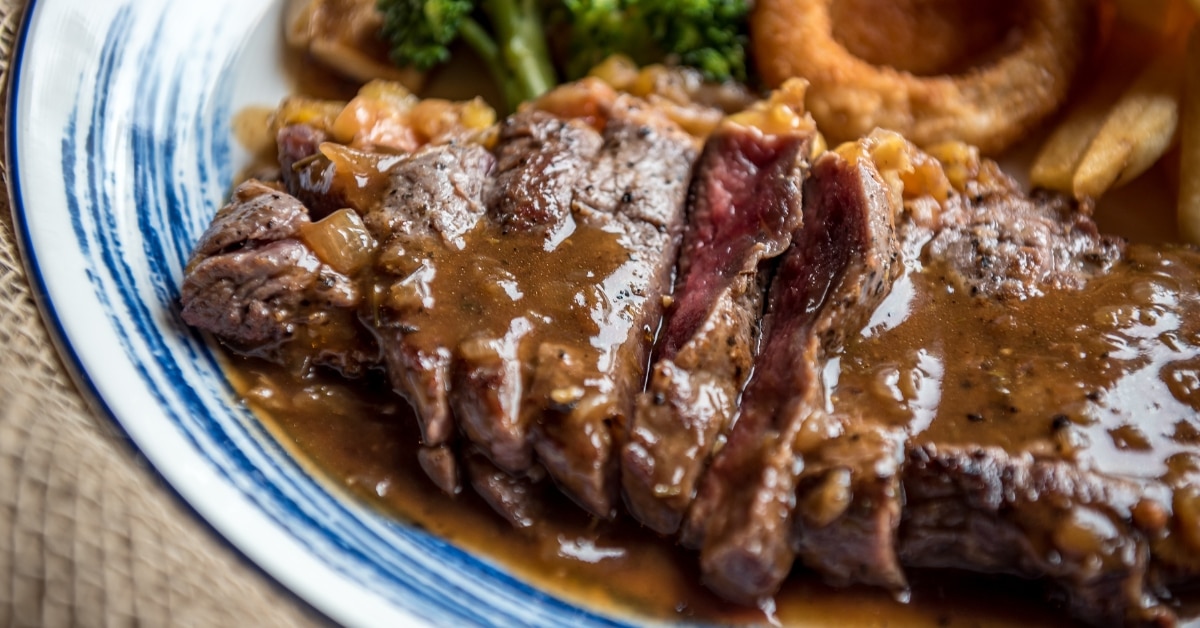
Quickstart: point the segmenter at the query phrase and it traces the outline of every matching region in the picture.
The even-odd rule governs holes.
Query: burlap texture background
[[[0,626],[307,626],[326,621],[249,564],[194,515],[168,488],[107,419],[92,412],[65,372],[38,313],[16,245],[7,194],[0,194]],[[0,84],[6,84],[11,47],[22,14],[23,0],[0,0]]]

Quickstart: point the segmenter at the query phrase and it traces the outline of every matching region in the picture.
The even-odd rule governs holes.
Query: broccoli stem
[[[476,53],[484,62],[497,85],[502,91],[507,104],[510,110],[522,101],[522,96],[517,83],[509,79],[509,71],[506,65],[500,48],[488,33],[486,29],[476,21],[470,18],[465,18],[459,31],[462,38]]]
[[[538,97],[557,84],[557,77],[549,55],[540,12],[536,0],[487,0],[484,5],[492,21],[506,70],[503,76],[505,92],[510,110],[525,101]]]

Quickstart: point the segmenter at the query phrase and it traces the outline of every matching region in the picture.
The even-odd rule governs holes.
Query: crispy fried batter
[[[821,129],[833,141],[847,141],[863,136],[876,127],[895,129],[922,146],[950,140],[966,141],[991,154],[1005,149],[1056,109],[1066,97],[1073,74],[1085,56],[1092,31],[1092,3],[1088,0],[1027,0],[1016,7],[984,8],[994,3],[960,3],[956,11],[933,11],[934,19],[888,19],[897,8],[883,1],[875,10],[854,1],[861,8],[833,10],[833,0],[760,0],[751,16],[752,40],[760,70],[768,84],[775,87],[791,76],[803,76],[811,82],[808,106]],[[926,13],[948,3],[943,0],[909,0],[903,4]],[[904,30],[919,24],[934,32],[927,35]],[[997,29],[995,18],[1008,16],[1008,30]],[[938,42],[932,50],[914,50],[930,41]],[[957,28],[950,26],[951,18],[965,21]],[[982,51],[976,42],[992,40]],[[957,43],[948,40],[945,34],[956,34]],[[885,55],[896,62],[880,63]],[[938,70],[949,73],[921,76]],[[858,19],[859,25],[840,24]]]

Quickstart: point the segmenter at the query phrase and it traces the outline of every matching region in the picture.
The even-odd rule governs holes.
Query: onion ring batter
[[[875,65],[854,55],[835,36],[830,8],[833,0],[759,0],[750,18],[751,38],[760,73],[771,88],[796,75],[810,80],[808,107],[820,128],[834,143],[857,139],[880,127],[896,130],[921,146],[955,139],[976,145],[988,154],[1002,151],[1058,108],[1067,95],[1072,77],[1086,55],[1092,31],[1091,0],[1026,0],[1022,19],[1015,26],[1016,42],[997,58],[960,73],[922,76],[884,65]]]

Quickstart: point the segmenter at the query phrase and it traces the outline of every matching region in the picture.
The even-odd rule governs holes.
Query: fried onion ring
[[[945,141],[961,141],[978,146],[984,153],[998,153],[1012,144],[1058,108],[1066,97],[1074,74],[1086,55],[1093,32],[1092,0],[1025,0],[1023,13],[1014,25],[1013,36],[996,58],[958,73],[922,76],[884,65],[875,65],[851,53],[835,36],[830,8],[833,0],[758,0],[750,19],[751,39],[760,73],[771,88],[796,75],[810,80],[808,107],[823,133],[833,142],[853,141],[879,127],[896,130],[919,145],[927,146]]]

